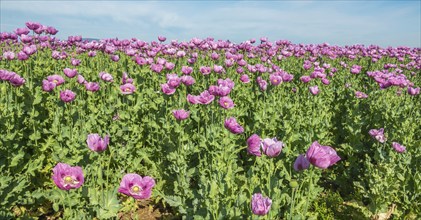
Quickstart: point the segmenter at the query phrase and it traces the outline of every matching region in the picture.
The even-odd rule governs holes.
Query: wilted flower
[[[248,148],[247,149],[248,153],[257,156],[261,157],[261,150],[260,152],[261,144],[261,138],[256,134],[252,134],[247,140],[247,144]]]
[[[319,93],[319,89],[317,85],[315,86],[313,86],[309,87],[310,92],[314,95],[317,95]]]
[[[70,78],[72,78],[76,76],[78,74],[77,69],[75,69],[65,68],[63,71],[66,76]]]
[[[63,91],[60,91],[60,99],[64,102],[70,102],[74,100],[76,95],[75,93],[70,90],[67,90],[67,89]]]
[[[103,138],[101,138],[99,134],[89,134],[87,138],[87,142],[88,146],[92,151],[99,152],[104,151],[107,147],[109,143],[109,135],[107,135]]]
[[[143,177],[143,179],[140,175],[133,173],[129,173],[124,176],[120,184],[118,191],[119,192],[129,196],[131,196],[136,199],[148,199],[151,197],[152,189],[155,185],[155,183],[154,179],[148,176]]]
[[[231,118],[226,119],[224,125],[224,127],[230,131],[231,133],[235,134],[239,134],[244,132],[244,128],[239,124],[237,122],[235,118],[233,117],[229,117]]]
[[[132,84],[131,83],[127,83],[125,84],[120,86],[120,91],[121,89],[122,94],[131,94],[136,91],[136,87]]]
[[[402,145],[396,142],[392,142],[392,146],[396,152],[397,151],[398,153],[402,153],[406,151],[406,150],[405,146]]]
[[[295,161],[293,167],[295,171],[300,171],[306,169],[308,169],[310,165],[310,163],[305,156],[306,155],[300,154]]]
[[[309,148],[306,153],[306,157],[312,165],[322,169],[325,169],[333,165],[341,159],[337,154],[335,150],[329,146],[324,146],[320,145],[316,140],[315,142],[313,142]]]
[[[284,143],[280,141],[276,141],[278,140],[275,138],[266,138],[264,139],[263,139],[261,144],[263,152],[268,156],[271,157],[275,157],[279,155],[283,147],[284,147]]]
[[[67,190],[79,188],[84,182],[84,177],[83,173],[82,168],[78,166],[72,167],[70,165],[63,163],[58,163],[53,169],[53,174],[52,178],[54,182],[57,186],[58,187],[63,190]]]
[[[230,109],[234,107],[234,103],[231,98],[227,97],[229,96],[223,96],[225,97],[221,97],[219,100],[219,104],[222,108],[226,109]]]
[[[251,207],[253,214],[262,216],[267,214],[269,211],[271,207],[272,201],[271,199],[267,197],[263,197],[262,194],[258,193],[254,194],[253,194],[251,202]]]
[[[371,136],[381,143],[383,143],[387,140],[384,134],[384,128],[379,128],[381,129],[373,129],[369,130],[369,135]]]
[[[179,109],[181,110],[173,110],[172,112],[174,117],[178,120],[184,120],[188,118],[190,113],[188,112],[190,111],[186,111],[183,109]]]

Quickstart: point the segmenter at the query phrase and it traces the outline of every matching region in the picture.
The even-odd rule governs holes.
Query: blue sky
[[[134,37],[147,41],[156,40],[158,35],[166,36],[168,39],[189,40],[194,37],[203,38],[210,36],[216,39],[230,40],[237,43],[253,38],[268,37],[271,41],[283,39],[289,40],[295,43],[321,43],[326,42],[332,45],[374,44],[382,46],[400,46],[421,47],[421,1],[355,1],[222,1],[79,1],[5,1],[0,2],[1,13],[0,32],[9,32],[25,25],[25,21],[37,21],[45,25],[56,27],[59,31],[58,37],[66,40],[68,35],[79,35],[92,38],[114,38],[125,39]]]

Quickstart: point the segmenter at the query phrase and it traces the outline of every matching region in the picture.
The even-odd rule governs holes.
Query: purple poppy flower
[[[71,58],[71,64],[74,66],[79,66],[81,64],[81,60],[77,59]]]
[[[341,159],[337,154],[335,150],[329,146],[324,146],[320,145],[316,140],[315,142],[313,142],[309,148],[306,153],[306,157],[312,165],[322,169],[325,169],[333,165]]]
[[[197,99],[200,104],[204,104],[206,105],[211,103],[214,99],[214,95],[211,95],[208,90],[206,90],[200,94]]]
[[[83,173],[82,168],[78,166],[72,167],[70,165],[63,163],[58,163],[53,169],[53,174],[52,178],[57,187],[63,190],[77,189],[78,188],[84,183],[84,177]]]
[[[161,42],[167,41],[166,40],[167,38],[163,36],[158,36],[158,40]]]
[[[186,75],[190,75],[193,71],[193,68],[188,66],[182,66],[182,70],[181,68],[182,73]]]
[[[47,31],[48,34],[53,35],[57,34],[58,32],[59,31],[55,28],[50,26],[48,26],[46,31]]]
[[[357,74],[361,72],[361,68],[363,67],[357,65],[353,65],[351,69],[351,73],[353,74]]]
[[[185,75],[181,77],[181,81],[184,85],[189,86],[193,85],[194,83],[195,85],[195,80],[192,76],[188,75]]]
[[[251,207],[253,214],[262,216],[267,214],[269,211],[271,207],[272,201],[271,199],[267,197],[263,197],[262,194],[258,193],[254,194],[253,194],[251,202]]]
[[[161,89],[163,93],[167,95],[171,95],[175,93],[176,89],[172,87],[169,85],[167,84],[169,83],[164,83],[166,84],[161,84]]]
[[[27,28],[25,27],[23,28],[17,28],[15,31],[16,34],[20,36],[21,35],[26,35],[31,31]]]
[[[209,75],[211,71],[211,68],[206,66],[201,66],[200,69],[199,69],[203,76],[204,75]]]
[[[72,78],[76,76],[78,74],[77,69],[75,69],[65,68],[63,71],[66,76],[70,78]]]
[[[174,89],[178,87],[180,85],[181,79],[177,74],[167,74],[166,77],[168,86]]]
[[[233,100],[229,97],[228,96],[224,96],[219,99],[219,104],[222,108],[226,109],[230,109],[234,108],[234,104]]]
[[[252,134],[247,140],[247,144],[248,148],[247,149],[248,153],[259,157],[261,156],[261,150],[260,152],[261,144],[261,138],[256,134]]]
[[[309,76],[303,76],[299,78],[301,79],[300,80],[304,83],[309,83],[307,82],[311,81],[311,77]]]
[[[24,84],[25,83],[25,79],[19,75],[13,72],[10,73],[14,73],[12,75],[9,79],[9,83],[13,86],[18,87]]]
[[[129,78],[127,73],[125,72],[123,72],[122,77],[122,83],[123,85],[127,83],[133,83],[133,79]]]
[[[220,66],[215,64],[213,68],[214,72],[219,73],[225,73],[225,71],[223,67],[224,66]]]
[[[127,83],[125,84],[120,86],[120,91],[121,89],[122,94],[131,94],[135,92],[136,91],[136,87],[132,84],[131,83]]]
[[[163,70],[164,66],[160,64],[151,64],[150,69],[155,72],[158,73],[159,73]]]
[[[384,143],[387,139],[384,134],[384,128],[379,128],[381,129],[373,129],[369,130],[369,135],[371,136],[381,143]]]
[[[120,58],[119,57],[118,55],[110,55],[110,59],[115,62],[118,62]]]
[[[237,122],[235,118],[233,117],[229,117],[231,118],[226,119],[224,125],[224,127],[230,131],[231,133],[235,134],[239,134],[244,132],[244,128],[239,124]]]
[[[317,85],[315,86],[313,86],[309,87],[310,92],[314,95],[317,95],[319,93],[319,89]]]
[[[63,84],[65,82],[64,78],[59,75],[50,75],[52,76],[48,76],[47,79],[47,80],[56,84],[56,86]]]
[[[364,99],[368,97],[368,95],[360,91],[356,91],[355,94],[356,98],[360,99]]]
[[[93,82],[88,82],[84,84],[87,91],[95,92],[99,90],[100,88],[99,83]]]
[[[86,81],[83,76],[79,74],[77,78],[77,82],[80,84],[82,84],[86,83]]]
[[[60,91],[60,99],[64,102],[70,102],[74,100],[76,95],[75,93],[70,90],[67,90],[67,89],[63,91]]]
[[[124,176],[120,184],[118,191],[119,192],[129,196],[131,196],[136,199],[148,199],[151,197],[152,189],[155,185],[155,183],[154,179],[148,176],[143,177],[143,179],[140,175],[133,173],[129,173]]]
[[[99,75],[100,79],[107,82],[113,82],[113,78],[111,74],[104,72],[100,72]]]
[[[86,141],[88,146],[92,151],[99,152],[106,150],[107,147],[109,143],[109,135],[107,135],[103,138],[101,138],[99,134],[89,134]]]
[[[172,112],[174,117],[178,120],[184,120],[188,118],[190,113],[189,111],[185,111],[184,109],[179,109],[181,110],[173,110]]]
[[[420,87],[415,88],[411,87],[408,87],[407,91],[409,95],[414,96],[420,94]]]
[[[188,94],[187,97],[187,101],[192,104],[198,104],[200,103],[198,99],[198,96],[194,96],[190,94]]]
[[[278,84],[282,83],[282,77],[279,75],[273,74],[272,73],[269,77],[271,84],[275,86],[280,85]]]
[[[41,24],[37,22],[33,22],[29,21],[25,23],[27,27],[31,30],[35,30],[41,27]]]
[[[15,59],[15,53],[12,51],[7,51],[3,53],[3,58],[5,58],[7,60],[11,60]]]
[[[310,163],[305,156],[306,155],[300,154],[295,161],[293,167],[295,171],[301,171],[309,168],[310,164]]]
[[[249,83],[250,81],[249,76],[246,74],[244,74],[240,76],[240,80],[244,83]]]
[[[170,62],[166,62],[165,64],[165,68],[168,70],[173,70],[175,66],[175,64]]]
[[[96,55],[96,51],[89,51],[88,54],[89,57],[95,57]]]
[[[281,151],[284,146],[284,143],[280,141],[276,141],[278,140],[275,138],[266,138],[264,139],[263,139],[261,144],[263,152],[268,156],[271,157],[275,157],[279,155]]]
[[[49,92],[53,90],[56,86],[56,84],[47,80],[43,80],[43,84],[42,87],[43,91]]]
[[[406,147],[396,142],[392,142],[392,146],[396,152],[397,151],[398,153],[402,153],[406,151]]]
[[[267,89],[267,81],[263,80],[259,75],[256,80],[261,90],[264,91]]]
[[[17,56],[18,58],[18,60],[24,61],[22,60],[26,60],[30,57],[23,51],[19,51]]]
[[[330,83],[330,81],[326,78],[322,78],[321,80],[324,85],[329,85]]]

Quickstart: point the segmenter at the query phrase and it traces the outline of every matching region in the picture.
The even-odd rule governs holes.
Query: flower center
[[[66,176],[64,179],[65,183],[68,183],[69,184],[73,182],[73,180],[70,176]]]
[[[132,90],[130,88],[126,88],[125,91],[128,92]]]
[[[224,102],[224,106],[227,107],[229,106],[229,103],[228,102]]]
[[[58,80],[53,80],[53,83],[57,84],[58,82]]]
[[[138,186],[134,186],[133,185],[132,190],[134,193],[137,193],[142,189]]]

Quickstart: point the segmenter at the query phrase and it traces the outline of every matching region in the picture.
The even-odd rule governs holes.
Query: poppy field
[[[208,38],[185,41],[171,40],[159,35],[157,41],[147,42],[137,39],[116,39],[86,40],[79,36],[69,36],[66,41],[53,37],[59,30],[34,22],[29,22],[11,33],[0,32],[0,219],[305,219],[421,219],[421,48],[366,46],[362,45],[334,46],[327,44],[295,44],[287,40],[253,39],[239,43]]]

